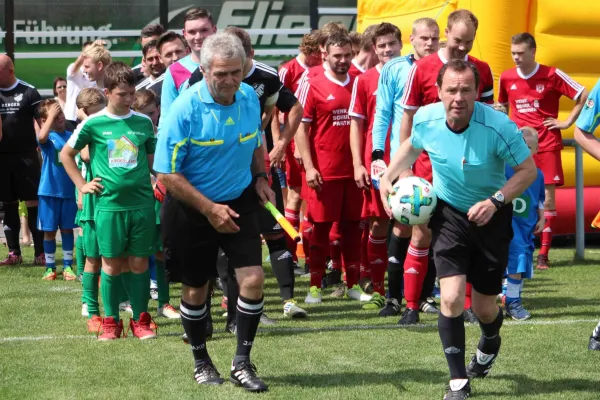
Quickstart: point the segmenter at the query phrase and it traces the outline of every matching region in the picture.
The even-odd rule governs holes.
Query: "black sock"
[[[17,255],[21,255],[20,241],[20,221],[18,209],[18,203],[3,203],[4,211],[4,217],[3,221],[4,227],[4,231],[9,251]]]
[[[250,300],[240,295],[238,299],[236,320],[237,326],[237,348],[234,360],[234,365],[244,361],[248,361],[263,310],[264,298],[262,297],[257,300]]]
[[[270,256],[270,260],[273,272],[277,280],[280,291],[280,295],[283,301],[293,299],[294,295],[294,285],[295,281],[294,272],[294,265],[292,255],[287,249],[285,240],[283,237],[275,240],[267,240]]]
[[[423,283],[421,294],[421,301],[426,301],[428,297],[430,297],[432,293],[435,284],[436,272],[435,264],[434,264],[432,251],[429,252],[428,268],[426,276]]]
[[[397,237],[392,233],[390,236],[390,240],[388,248],[388,289],[390,298],[394,298],[401,302],[402,298],[402,283],[404,271],[404,263],[410,242],[410,238],[405,238]]]
[[[450,372],[450,379],[467,379],[465,363],[465,333],[464,320],[462,314],[458,317],[452,318],[447,317],[440,313],[438,320],[438,328],[439,334]]]
[[[37,225],[38,215],[38,207],[36,206],[34,207],[27,207],[28,213],[28,226],[31,232],[34,244],[34,252],[36,257],[44,253],[43,244],[44,232],[37,229]]]
[[[500,329],[502,325],[504,316],[502,311],[503,310],[499,309],[498,315],[494,321],[488,324],[479,321],[481,330],[482,332],[478,346],[478,350],[483,354],[488,355],[497,354],[500,348],[501,340],[499,333]]]
[[[181,319],[184,330],[188,338],[189,343],[191,346],[196,368],[202,363],[210,362],[210,358],[207,351],[206,344],[206,324],[208,315],[208,311],[205,304],[199,305],[191,305],[187,303],[182,299],[180,306]]]
[[[236,276],[233,268],[228,267],[227,290],[228,295],[227,312],[227,321],[228,325],[231,321],[236,321],[237,307],[239,293],[239,289]]]

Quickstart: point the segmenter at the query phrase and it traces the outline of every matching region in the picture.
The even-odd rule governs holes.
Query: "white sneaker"
[[[150,291],[150,296],[152,300],[158,300],[158,290],[154,288],[151,288]]]
[[[294,318],[302,318],[307,316],[307,312],[303,309],[296,305],[296,303],[293,299],[286,301],[286,302],[283,307],[283,312],[284,316]]]
[[[158,307],[157,312],[157,313],[159,317],[161,316],[170,319],[180,319],[180,315],[178,311],[172,306],[169,304],[167,304],[162,307]]]
[[[322,302],[322,296],[321,289],[316,287],[317,286],[314,286],[310,287],[309,291],[305,299],[305,303],[310,304],[317,304]]]
[[[84,317],[88,317],[88,308],[87,303],[82,303],[81,314]]]
[[[372,295],[370,295],[366,293],[362,290],[358,284],[355,284],[352,288],[347,291],[347,295],[352,299],[357,300],[363,302],[368,302],[372,299]]]
[[[129,301],[126,301],[119,304],[119,311],[125,311],[133,315],[133,311],[131,305]]]

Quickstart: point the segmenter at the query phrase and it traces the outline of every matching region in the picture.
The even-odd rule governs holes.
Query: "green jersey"
[[[80,150],[89,145],[91,173],[95,177],[99,177],[104,188],[97,201],[95,206],[97,210],[114,211],[121,211],[139,209],[154,206],[154,199],[150,179],[150,169],[147,156],[154,153],[156,143],[152,121],[147,116],[133,111],[124,116],[116,116],[105,110],[91,116],[79,126],[67,143],[74,149]]]

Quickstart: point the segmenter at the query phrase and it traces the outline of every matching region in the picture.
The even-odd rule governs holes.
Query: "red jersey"
[[[354,78],[348,74],[346,81],[342,83],[333,79],[327,74],[322,74],[311,79],[302,86],[299,99],[304,108],[304,112],[302,121],[311,123],[309,131],[309,140],[313,164],[324,180],[345,179],[353,179],[354,175],[350,142],[350,116],[348,115]]]
[[[296,97],[298,97],[300,92],[299,88],[306,82],[311,78],[321,75],[323,75],[325,71],[329,69],[329,66],[324,66],[327,64],[323,63],[323,64],[316,66],[311,67],[304,72],[301,77],[298,88],[295,93]],[[348,75],[352,77],[356,77],[360,75],[364,72],[360,69],[352,62],[350,67],[348,71]]]
[[[442,54],[442,49],[436,53],[430,55],[419,60],[414,64],[409,73],[401,102],[402,108],[415,110],[420,107],[440,101],[436,84],[438,73],[442,67],[447,61]],[[493,104],[493,76],[489,65],[485,62],[468,55],[465,60],[475,65],[480,75],[480,82],[478,90],[478,100],[485,103]]]
[[[369,167],[372,160],[372,133],[376,104],[376,98],[379,79],[381,71],[381,67],[379,64],[375,67],[370,69],[360,76],[355,79],[352,92],[352,97],[349,110],[349,115],[364,120],[365,126],[363,141],[363,162],[365,166]],[[389,140],[390,135],[388,133],[384,153],[384,161],[389,164],[390,149]]]
[[[355,77],[363,74],[368,71],[362,69],[357,63],[356,65],[355,60],[352,60],[351,65],[348,72],[350,75],[355,76]]]
[[[302,75],[309,68],[305,64],[301,63],[298,57],[297,57],[284,64],[279,70],[279,76],[281,81],[284,86],[294,93],[297,90],[298,84]]]
[[[513,68],[502,73],[499,82],[499,102],[504,104],[509,103],[510,117],[519,127],[528,126],[535,128],[538,132],[539,138],[539,152],[559,150],[563,148],[561,133],[558,129],[550,130],[542,124],[545,118],[557,118],[559,109],[559,98],[564,95],[574,100],[578,98],[583,91],[584,87],[572,79],[562,71],[556,68],[539,64],[528,76],[524,76],[519,69]]]

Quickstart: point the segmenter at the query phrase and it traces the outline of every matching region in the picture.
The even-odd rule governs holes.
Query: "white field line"
[[[268,334],[272,332],[278,332],[299,333],[312,332],[316,333],[321,332],[367,330],[396,329],[408,329],[437,328],[437,323],[435,324],[420,324],[411,326],[387,325],[358,325],[338,326],[317,328],[289,327],[259,329],[260,333]],[[529,325],[557,325],[580,324],[595,324],[599,321],[596,319],[566,319],[562,320],[530,320],[521,322],[515,321],[506,321],[503,325],[503,330],[507,327]],[[28,336],[0,338],[0,343],[54,340],[89,339],[94,339],[93,335],[45,335],[41,336]],[[165,334],[160,334],[160,336],[181,336],[183,332],[177,333],[172,332]],[[474,327],[476,325],[465,325]]]

